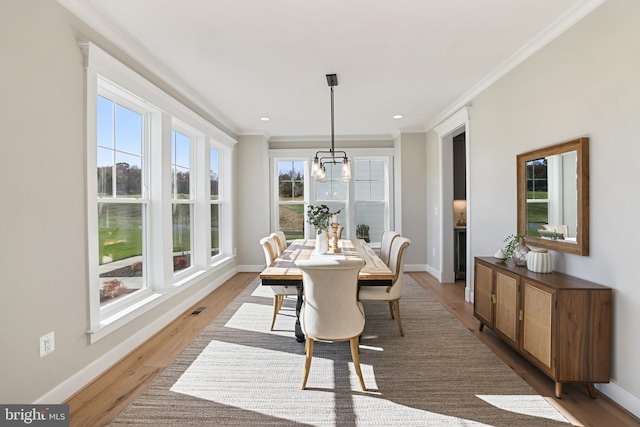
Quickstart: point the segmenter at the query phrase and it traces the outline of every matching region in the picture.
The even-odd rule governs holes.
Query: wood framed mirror
[[[580,138],[574,140],[517,155],[517,214],[518,232],[525,230],[526,235],[525,240],[528,245],[585,256],[589,253],[589,138]]]

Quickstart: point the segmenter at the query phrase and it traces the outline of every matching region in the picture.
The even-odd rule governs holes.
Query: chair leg
[[[278,312],[281,310],[285,299],[285,296],[283,295],[279,295]]]
[[[278,295],[274,295],[273,306],[273,315],[270,330],[273,331],[274,326],[276,318],[276,316],[279,310],[278,305],[279,307],[279,300],[280,296]]]
[[[392,302],[394,307],[393,311],[395,312],[395,317],[400,333],[400,335],[404,337],[404,334],[401,322],[400,314],[399,299]]]
[[[389,307],[391,315],[391,318],[394,319],[395,319],[394,312],[394,306],[392,301],[387,302],[389,303]]]
[[[363,376],[361,371],[359,355],[359,336],[350,339],[350,345],[351,349],[352,357],[361,388],[363,391],[367,391],[364,383]]]
[[[306,389],[306,385],[310,369],[314,343],[312,338],[306,337],[305,348],[306,355],[305,366],[301,389]]]

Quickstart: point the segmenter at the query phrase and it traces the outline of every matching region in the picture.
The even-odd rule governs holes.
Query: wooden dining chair
[[[385,265],[389,266],[389,257],[393,240],[401,235],[398,232],[389,230],[383,232],[381,240],[380,253],[380,258],[385,264]]]
[[[306,356],[304,372],[301,389],[305,389],[310,369],[315,341],[337,342],[344,341],[350,341],[351,354],[362,391],[366,390],[360,366],[359,351],[359,338],[364,328],[365,322],[364,309],[357,299],[359,270],[366,264],[362,259],[353,259],[345,260],[327,259],[317,260],[312,259],[296,261],[295,265],[301,269],[303,285],[303,303],[300,313],[300,324],[305,337],[305,350]]]
[[[273,306],[273,312],[272,321],[270,326],[270,330],[273,330],[276,318],[278,313],[282,307],[284,300],[287,296],[296,296],[297,299],[298,292],[297,287],[293,285],[273,285],[269,287],[272,289],[274,295]],[[260,243],[263,249],[266,265],[268,266],[278,257],[278,245],[276,241],[272,236],[261,238]]]
[[[387,287],[381,286],[362,286],[359,291],[359,300],[367,302],[376,301],[388,301],[392,319],[395,319],[402,337],[404,334],[401,322],[399,301],[402,295],[404,262],[403,258],[406,250],[411,243],[410,239],[400,236],[393,239],[389,259],[389,267],[394,274],[392,285]]]

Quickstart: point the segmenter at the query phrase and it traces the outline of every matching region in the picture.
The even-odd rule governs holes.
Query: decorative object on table
[[[358,224],[356,228],[356,238],[365,240],[365,242],[369,243],[370,241],[369,230],[369,226],[365,224]]]
[[[524,239],[527,233],[523,230],[519,234],[511,235],[504,239],[507,244],[503,251],[506,257],[505,260],[506,263],[509,259],[513,259],[514,263],[518,266],[526,266],[526,254],[530,251],[529,247],[525,245]]]
[[[316,246],[315,253],[320,254],[325,254],[328,250],[328,229],[331,223],[331,218],[341,212],[341,209],[332,213],[327,205],[321,204],[323,205],[309,205],[307,210],[308,222],[310,224],[316,229]]]
[[[530,250],[527,254],[527,269],[533,272],[542,273],[551,273],[552,269],[551,258],[551,254],[545,249],[535,248]]]
[[[322,230],[324,231],[316,235],[315,244],[314,254],[322,255],[323,254],[327,253],[328,249],[329,249],[328,240],[328,234],[327,230]]]
[[[502,249],[498,249],[499,250],[493,255],[495,259],[503,260],[503,261],[507,259],[507,257],[505,253]]]
[[[331,226],[332,228],[332,235],[331,244],[328,250],[328,252],[333,253],[341,253],[341,249],[338,247],[338,243],[339,239],[338,234],[339,222],[338,224],[336,219],[336,222],[332,222]]]
[[[520,238],[517,245],[515,247],[512,254],[512,258],[514,262],[517,266],[527,266],[527,254],[530,252],[530,248],[525,244],[524,238]]]

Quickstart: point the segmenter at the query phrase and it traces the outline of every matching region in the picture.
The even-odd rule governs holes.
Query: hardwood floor
[[[219,288],[214,291],[153,337],[148,340],[95,380],[66,401],[70,406],[70,426],[104,426],[112,422],[153,380],[167,366],[171,363],[202,330],[256,277],[256,273],[239,273]],[[428,273],[410,273],[413,278],[539,393],[546,398],[576,426],[640,426],[640,421],[602,395],[595,400],[588,397],[586,386],[566,385],[563,389],[563,399],[554,398],[554,385],[552,381],[489,331],[478,332],[478,321],[474,318],[472,305],[464,301],[464,284],[460,282],[453,284],[440,284]],[[198,316],[192,316],[191,312],[200,307],[206,307]]]
[[[640,426],[640,421],[631,414],[606,397],[599,393],[596,399],[591,399],[588,394],[587,387],[579,384],[563,384],[563,395],[561,399],[555,398],[555,383],[498,337],[491,331],[485,328],[483,332],[478,331],[479,322],[473,315],[473,305],[464,301],[464,292],[465,286],[463,282],[444,284],[439,283],[434,277],[427,273],[409,273],[412,277],[501,359],[508,365],[536,391],[561,412],[573,425],[580,426],[608,427],[629,426]]]

